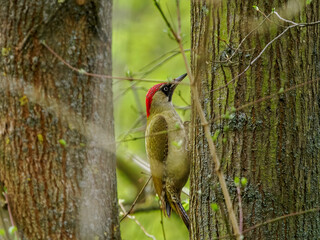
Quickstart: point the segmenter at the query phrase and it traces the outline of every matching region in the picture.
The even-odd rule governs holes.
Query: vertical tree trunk
[[[0,45],[2,49],[0,72],[0,180],[7,187],[9,202],[20,236],[24,239],[120,239],[118,216],[115,166],[112,91],[112,84],[111,80],[93,78],[81,73],[92,72],[111,75],[111,23],[112,1],[75,0],[55,1],[13,1],[1,0],[0,5],[0,22],[1,26]],[[75,72],[68,68],[47,49],[43,43],[49,46],[69,63],[83,71]]]
[[[276,40],[250,68],[247,72],[226,87],[217,90],[243,71],[268,43],[284,30],[289,25],[272,15],[272,22],[267,20],[260,28],[249,35],[230,61],[223,62],[233,54],[240,42],[263,21],[264,16],[252,7],[257,2],[244,0],[216,1],[203,1],[193,0],[191,4],[192,24],[192,67],[196,80],[203,108],[210,123],[213,135],[217,129],[221,131],[216,144],[231,196],[233,200],[234,210],[238,212],[238,200],[233,180],[235,176],[248,178],[248,184],[242,192],[242,202],[244,214],[244,229],[273,218],[291,213],[318,207],[320,203],[319,183],[320,157],[319,85],[320,69],[320,24],[304,28],[296,27],[288,30],[280,39]],[[209,152],[202,127],[194,106],[192,121],[194,126],[192,134],[193,150],[191,177],[191,216],[192,222],[191,239],[210,239],[232,233],[220,188],[214,173],[214,168]],[[268,224],[244,234],[245,239],[320,239],[320,212],[313,212]],[[298,22],[312,22],[320,20],[320,1],[312,1],[308,6],[305,1],[285,1],[276,0],[259,2],[257,7],[267,15],[274,8],[285,18]],[[214,201],[220,205],[220,211],[214,212],[210,206]],[[257,102],[232,113],[232,108],[238,108],[253,101]],[[287,89],[312,80],[315,81],[289,91]],[[273,98],[258,103],[258,99],[275,94]],[[219,118],[225,114],[232,118]]]

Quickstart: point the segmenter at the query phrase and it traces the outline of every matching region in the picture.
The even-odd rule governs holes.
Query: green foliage
[[[3,55],[1,56],[8,56],[11,50],[11,48],[9,47],[7,48],[2,48],[1,54]]]
[[[28,103],[28,99],[27,96],[23,95],[25,96],[22,96],[19,100],[21,106],[26,105],[24,104]]]
[[[278,92],[280,94],[284,92],[284,88],[280,88]]]
[[[86,71],[85,70],[81,68],[81,70],[80,68],[78,72],[81,74],[86,74]]]
[[[312,0],[306,0],[306,4],[308,5],[311,4]]]
[[[235,177],[234,180],[234,184],[238,187],[240,184],[240,178],[239,177]]]
[[[219,209],[219,207],[217,203],[211,203],[211,207],[214,212],[217,212]]]
[[[37,134],[38,141],[42,143],[43,142],[43,138],[42,134]]]
[[[8,230],[11,235],[12,235],[17,231],[17,227],[15,226],[10,226]]]
[[[64,139],[60,139],[59,142],[62,146],[66,147],[67,145],[66,141]]]
[[[220,131],[221,130],[217,129],[212,137],[213,142],[216,142],[218,137],[220,133]]]
[[[190,206],[189,201],[189,199],[186,199],[182,201],[182,204],[185,210],[188,211]]]
[[[242,188],[243,187],[244,187],[246,186],[248,181],[247,178],[243,177],[241,179],[238,177],[236,177],[235,176],[234,181],[235,186],[239,187],[241,183]]]
[[[1,228],[0,229],[0,236],[5,236],[5,230]]]
[[[248,181],[247,178],[243,177],[241,179],[241,184],[244,188],[246,186]]]
[[[172,141],[172,145],[178,148],[181,148],[183,142],[182,141],[181,139],[178,143],[177,141]]]

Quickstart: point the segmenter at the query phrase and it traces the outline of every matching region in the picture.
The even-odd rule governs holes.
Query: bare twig
[[[238,202],[239,208],[239,230],[241,235],[242,235],[243,229],[243,213],[242,204],[241,191],[240,184],[238,184],[237,187]]]
[[[239,107],[235,109],[235,113],[236,112],[240,111],[246,108],[265,101],[276,97],[281,94],[285,94],[291,91],[299,88],[312,83],[320,81],[320,78],[316,78],[318,79],[311,80],[288,88],[282,91],[278,91],[278,92],[261,98],[255,101],[250,102]],[[211,122],[219,120],[222,118],[222,115],[218,115],[218,116],[214,118]]]
[[[44,42],[41,42],[44,47],[52,54],[58,59],[65,65],[72,70],[81,74],[88,76],[105,79],[110,79],[125,80],[130,81],[149,82],[155,82],[159,83],[160,82],[165,82],[163,81],[148,79],[144,79],[125,77],[119,77],[107,75],[92,73],[87,72],[83,69],[79,69],[74,67],[66,61],[60,56],[51,48]]]
[[[250,67],[258,60],[269,46],[275,41],[281,37],[290,29],[296,27],[303,27],[315,25],[320,24],[320,21],[313,22],[309,23],[297,23],[290,20],[285,19],[280,16],[276,11],[272,12],[281,20],[286,22],[292,24],[287,27],[278,35],[269,42],[268,43],[263,49],[249,64],[243,71],[231,80],[226,84],[225,85],[211,91],[213,92],[218,91],[226,87],[232,83],[246,72],[247,72]],[[262,11],[258,10],[258,11],[266,17],[267,17]],[[270,15],[271,14],[267,15],[270,16]]]
[[[150,181],[151,180],[151,176],[150,176],[142,188],[134,201],[131,206],[127,213],[125,213],[125,215],[121,218],[120,222],[124,219],[129,215],[136,204],[137,201],[143,192],[146,187]]]
[[[154,3],[162,17],[170,31],[173,35],[176,41],[178,41],[178,36],[169,22],[164,13],[158,1],[156,0],[154,0]]]
[[[153,239],[154,240],[156,240],[156,238],[152,235],[148,233],[142,225],[134,216],[128,215],[126,216],[130,219],[131,219],[136,222],[137,225],[140,226],[140,227],[146,236]],[[124,207],[121,201],[119,201],[119,205],[121,208],[124,213],[125,211]]]
[[[158,202],[160,210],[160,214],[161,218],[160,222],[161,224],[163,236],[163,239],[166,240],[165,230],[164,226],[163,215],[163,210],[162,210],[159,202]]]
[[[303,27],[315,25],[320,24],[320,20],[318,21],[313,22],[309,23],[297,23],[293,21],[285,19],[279,15],[275,10],[274,13],[280,20],[281,20],[288,23],[292,24],[294,26]]]
[[[278,35],[268,43],[258,55],[259,56],[255,57],[243,71],[231,80],[226,84],[218,88],[211,91],[211,92],[215,92],[225,88],[236,80],[240,77],[245,73],[246,73],[251,66],[258,60],[265,51],[272,43],[278,39],[283,35],[290,29],[296,26],[288,26],[283,32]]]
[[[5,200],[7,204],[8,212],[10,220],[12,226],[16,227],[12,214],[10,205],[7,193],[5,192],[3,192],[3,194],[5,198]],[[14,232],[15,234],[16,239],[19,239],[19,236],[17,231]]]
[[[231,56],[227,58],[227,59],[223,61],[219,61],[219,63],[227,62],[231,60],[240,48],[246,39],[254,32],[263,25],[263,24],[268,18],[271,14],[269,14],[269,15],[265,17],[263,21],[256,27],[249,32],[241,41],[237,48],[234,51]]]
[[[259,228],[268,224],[283,220],[284,219],[297,216],[306,214],[320,211],[320,208],[314,208],[312,209],[311,209],[303,211],[292,213],[275,218],[268,220],[262,223],[257,224],[244,230],[243,233],[244,235],[249,232],[255,229]],[[231,238],[235,236],[233,235],[226,235],[222,236],[214,239],[222,239]]]
[[[301,215],[314,212],[320,211],[320,208],[313,208],[315,209],[311,209],[303,211],[293,213],[281,216],[267,221],[253,226],[243,231],[243,235],[244,234],[257,228],[261,228],[259,227],[266,225],[270,223],[276,222],[287,218]]]

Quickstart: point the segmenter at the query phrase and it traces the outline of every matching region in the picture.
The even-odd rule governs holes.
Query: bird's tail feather
[[[189,231],[190,222],[189,218],[187,214],[180,201],[176,202],[174,202],[175,207],[176,211],[180,217],[181,218],[188,229]]]

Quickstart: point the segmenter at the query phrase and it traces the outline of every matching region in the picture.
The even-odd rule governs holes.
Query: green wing
[[[165,193],[164,189],[165,185],[165,163],[167,158],[168,152],[168,125],[164,117],[160,115],[155,115],[148,123],[148,129],[146,139],[146,147],[148,158],[149,158],[151,171],[153,178],[155,189],[162,202],[164,208],[165,198]]]

